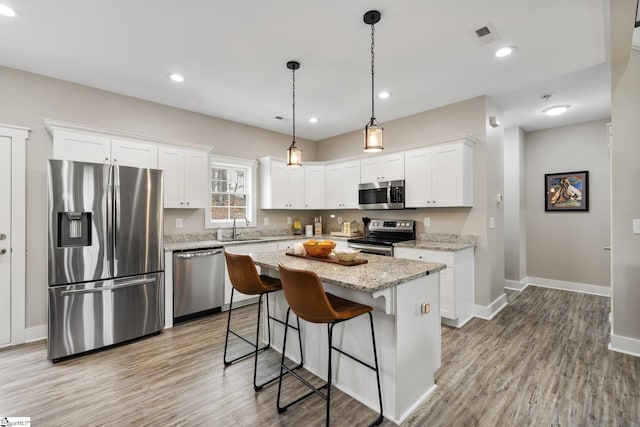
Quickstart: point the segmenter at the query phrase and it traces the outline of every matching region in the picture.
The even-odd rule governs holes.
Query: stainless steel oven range
[[[393,256],[393,244],[404,241],[415,240],[415,221],[411,220],[394,220],[372,219],[367,230],[365,230],[365,237],[361,238],[348,239],[348,247],[355,249],[359,249],[364,253],[368,253],[389,256]]]

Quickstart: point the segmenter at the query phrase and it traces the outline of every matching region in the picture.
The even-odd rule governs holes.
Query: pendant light
[[[383,150],[383,128],[376,120],[374,112],[374,37],[374,25],[380,21],[381,15],[379,11],[371,10],[364,14],[363,18],[365,23],[371,26],[371,117],[369,121],[365,126],[364,135],[364,152],[378,152]]]
[[[295,134],[295,71],[300,68],[300,63],[296,61],[288,61],[287,64],[287,68],[292,71],[292,104],[293,114],[292,118],[293,126],[292,139],[293,139],[291,144],[287,151],[287,166],[298,167],[302,165],[302,160],[301,162],[302,154],[300,148],[296,147]]]

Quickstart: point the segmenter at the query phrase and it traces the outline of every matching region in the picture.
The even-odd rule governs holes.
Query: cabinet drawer
[[[446,264],[449,268],[454,268],[454,259],[455,253],[453,252],[421,249],[407,248],[395,248],[395,256],[401,258],[413,259],[428,262],[436,262]]]

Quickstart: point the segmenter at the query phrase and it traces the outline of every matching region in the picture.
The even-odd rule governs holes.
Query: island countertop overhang
[[[274,251],[272,252],[252,253],[251,255],[256,265],[273,270],[277,270],[280,263],[289,268],[312,271],[317,274],[321,281],[341,287],[371,294],[412,280],[417,278],[438,272],[446,268],[445,264],[404,259],[368,254],[360,254],[359,258],[366,259],[368,263],[355,266],[347,266],[319,261],[287,256],[285,251]]]

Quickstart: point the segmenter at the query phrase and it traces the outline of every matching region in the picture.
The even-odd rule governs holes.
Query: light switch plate
[[[640,234],[640,219],[633,219],[633,234]]]
[[[430,227],[431,223],[430,225],[430,217],[424,217],[424,226],[426,227]]]
[[[264,225],[266,226],[269,225],[269,218],[267,217],[265,217],[263,223],[264,221]]]
[[[292,217],[288,216],[287,219],[287,224],[290,225],[292,224]]]
[[[176,218],[176,228],[183,228],[183,219],[181,218]]]
[[[491,217],[489,219],[489,229],[495,229],[495,218]]]

